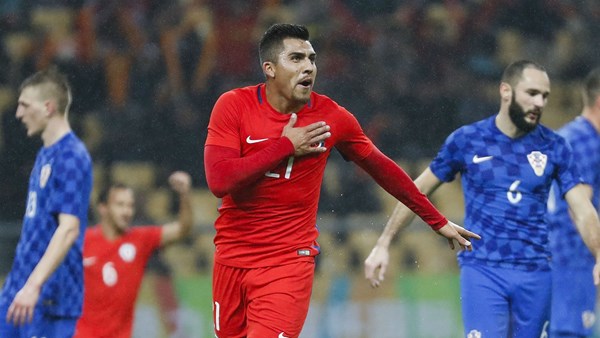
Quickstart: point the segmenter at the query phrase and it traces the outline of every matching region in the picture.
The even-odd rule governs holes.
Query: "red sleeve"
[[[367,157],[362,160],[355,162],[371,176],[372,176],[379,185],[389,193],[404,204],[414,212],[429,225],[434,230],[438,230],[445,225],[448,221],[433,205],[423,193],[421,193],[407,173],[393,161],[376,148]]]
[[[160,247],[162,232],[162,226],[154,225],[137,225],[139,226],[134,226],[132,231],[135,233],[137,245],[140,251],[140,253],[144,258],[144,264],[150,257],[154,251]]]
[[[286,137],[282,137],[266,148],[254,154],[240,158],[239,150],[221,146],[211,145],[205,145],[204,158],[206,177],[209,189],[219,198],[235,190],[237,190],[261,177],[266,172],[274,167],[284,159],[294,154],[294,147],[290,140]]]

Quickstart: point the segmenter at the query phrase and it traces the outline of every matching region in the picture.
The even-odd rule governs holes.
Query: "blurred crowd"
[[[263,78],[258,59],[257,44],[261,34],[274,22],[292,22],[308,25],[317,56],[319,72],[315,90],[335,99],[356,115],[368,134],[382,150],[393,158],[411,161],[433,156],[447,135],[458,126],[496,113],[498,80],[503,67],[519,57],[533,59],[547,67],[553,83],[569,85],[598,63],[600,36],[600,2],[571,0],[370,0],[173,0],[3,0],[0,4],[0,142],[0,220],[20,219],[25,199],[26,181],[33,163],[36,140],[28,140],[14,114],[19,83],[35,71],[54,64],[66,72],[72,81],[74,98],[69,120],[88,145],[96,166],[107,168],[120,161],[150,161],[164,176],[177,168],[193,173],[196,186],[204,187],[202,148],[212,105],[220,94],[231,88],[259,83]],[[376,211],[379,206],[368,198],[369,188],[359,175],[340,175],[335,196],[323,195],[323,201],[340,210]],[[339,196],[360,192],[361,200],[339,200]],[[338,155],[331,160],[342,162]]]

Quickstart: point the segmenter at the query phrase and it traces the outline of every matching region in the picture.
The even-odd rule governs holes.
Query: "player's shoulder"
[[[352,121],[356,119],[352,113],[344,107],[334,100],[326,95],[321,94],[316,92],[312,92],[311,95],[310,102],[308,103],[308,107],[309,111],[312,111],[325,118],[333,118],[339,121]],[[327,122],[332,123],[332,120]]]
[[[557,131],[558,134],[568,139],[570,138],[581,137],[589,134],[593,135],[597,133],[594,128],[589,121],[581,116],[579,116],[574,119],[570,121],[563,126],[559,129]]]
[[[549,142],[556,143],[566,143],[566,142],[563,136],[562,136],[556,131],[542,124],[539,124],[536,129],[536,132],[537,136]]]
[[[65,136],[63,140],[61,140],[58,149],[59,154],[66,158],[77,158],[87,162],[91,162],[91,157],[83,141],[72,132],[71,132]]]
[[[260,98],[261,93],[260,92],[262,87],[261,83],[256,85],[236,88],[227,91],[221,94],[219,99],[222,100],[226,99],[227,100],[256,100]]]
[[[101,228],[102,227],[98,224],[99,225],[90,226],[86,228],[85,233],[85,241],[92,241],[103,236]]]
[[[455,139],[458,138],[465,138],[470,139],[475,138],[477,139],[486,134],[493,133],[494,129],[494,123],[496,117],[492,116],[487,118],[474,122],[464,125],[458,128],[451,133],[450,137]]]
[[[328,96],[323,94],[318,93],[313,91],[311,94],[311,102],[310,104],[315,108],[320,109],[318,108],[323,109],[323,108],[328,109],[345,110],[345,108],[344,108],[334,100]]]

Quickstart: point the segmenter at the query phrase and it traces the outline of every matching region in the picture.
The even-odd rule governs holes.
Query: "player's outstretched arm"
[[[383,282],[389,261],[389,247],[395,236],[409,225],[414,219],[416,214],[403,204],[398,202],[382,233],[378,239],[376,244],[365,261],[365,277],[370,283],[372,287],[377,287]],[[441,183],[428,168],[415,181],[415,185],[424,193],[432,193]]]
[[[187,172],[177,171],[170,175],[168,180],[170,187],[179,195],[179,205],[178,220],[175,222],[169,223],[163,226],[161,238],[161,245],[167,245],[188,236],[191,231],[193,220],[193,211],[191,203],[191,198],[190,194],[191,190],[191,177]]]
[[[17,293],[7,312],[6,318],[7,322],[12,322],[16,325],[22,325],[32,321],[34,309],[36,305],[43,285],[61,263],[69,250],[79,236],[80,228],[80,220],[75,216],[61,213],[58,218],[59,224],[52,237],[44,254],[28,278],[24,286]]]
[[[385,274],[389,263],[389,247],[391,242],[395,236],[409,225],[414,220],[415,214],[407,207],[403,203],[398,203],[377,242],[370,254],[365,261],[365,276],[369,281],[372,287],[378,287],[384,279]],[[480,239],[479,235],[475,234],[452,222],[449,221],[435,232],[447,238],[451,249],[454,249],[456,241],[462,249],[472,249],[471,244],[468,239],[473,238]],[[418,189],[423,193],[428,195],[434,192],[442,183],[433,173],[428,167],[414,182]]]
[[[600,221],[596,210],[591,202],[591,190],[589,186],[582,184],[578,184],[565,194],[565,198],[569,206],[571,212],[571,216],[576,226],[581,237],[596,259],[596,263],[593,270],[595,285],[600,285]]]

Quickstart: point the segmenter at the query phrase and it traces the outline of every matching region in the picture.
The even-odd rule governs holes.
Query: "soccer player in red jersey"
[[[213,307],[215,334],[219,338],[247,337],[252,338],[290,338],[299,336],[307,314],[314,275],[314,258],[318,253],[316,216],[321,183],[328,156],[334,147],[347,159],[356,163],[374,178],[378,184],[414,211],[436,231],[447,238],[452,248],[455,240],[463,249],[471,249],[470,239],[479,236],[447,220],[416,187],[410,178],[397,164],[380,152],[365,135],[354,116],[331,99],[312,91],[317,72],[315,52],[309,40],[308,30],[304,26],[288,24],[275,24],[268,29],[260,41],[259,52],[266,83],[228,91],[219,98],[212,111],[205,148],[205,168],[209,189],[223,201],[215,224],[216,234],[214,241],[216,248],[213,275]]]
[[[148,226],[130,227],[135,211],[134,190],[123,184],[112,184],[99,195],[98,208],[101,220],[98,225],[86,231],[83,250],[84,280],[85,286],[83,312],[76,326],[75,338],[131,338],[135,303],[146,265],[153,252],[160,247],[184,238],[190,231],[192,224],[192,210],[190,198],[191,180],[190,175],[184,172],[175,172],[169,178],[170,187],[179,194],[179,213],[177,221],[161,226]]]

